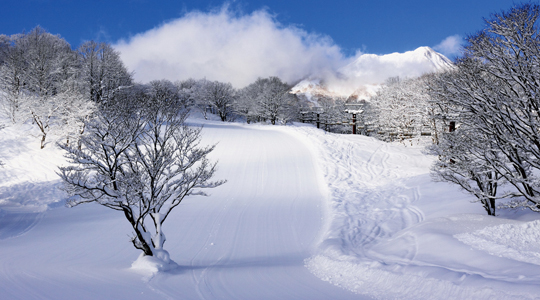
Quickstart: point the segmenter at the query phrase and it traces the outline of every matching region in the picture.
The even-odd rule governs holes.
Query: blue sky
[[[150,64],[144,55],[164,56],[172,53],[159,53],[154,49],[139,50],[142,45],[161,45],[161,49],[179,47],[191,43],[199,45],[181,55],[200,55],[209,39],[215,40],[225,36],[228,40],[239,40],[241,48],[233,49],[224,42],[210,45],[208,53],[220,52],[222,48],[231,48],[229,53],[240,53],[247,48],[260,52],[261,57],[276,56],[275,60],[290,52],[297,53],[296,61],[309,56],[309,70],[302,69],[289,77],[299,76],[303,73],[338,66],[360,52],[364,53],[383,54],[413,50],[421,46],[430,46],[452,58],[456,55],[455,47],[462,37],[480,30],[483,25],[483,18],[511,7],[514,1],[490,0],[464,0],[442,1],[411,0],[407,1],[342,0],[321,1],[276,0],[272,1],[252,0],[229,1],[225,10],[223,1],[193,0],[189,1],[175,0],[154,1],[148,0],[3,0],[0,12],[0,33],[8,35],[30,30],[39,25],[51,33],[59,34],[75,48],[83,41],[92,39],[111,43],[120,50],[128,65],[141,75],[140,64]],[[232,61],[236,58],[222,57],[198,57],[200,61],[212,62],[212,69],[224,68],[222,61]],[[261,25],[259,33],[247,29],[252,23]],[[182,67],[169,71],[190,73],[193,68]],[[301,45],[284,47],[283,43],[294,44],[298,40]],[[235,30],[246,31],[239,37],[234,34]],[[181,64],[179,58],[166,65]],[[330,57],[330,62],[322,62],[322,56]],[[173,29],[163,30],[171,24],[176,24]],[[178,37],[182,36],[174,43],[165,43]],[[198,32],[197,37],[191,36],[189,32]],[[228,28],[229,32],[221,33],[222,28]],[[248,39],[252,41],[253,45],[245,45]],[[439,45],[446,40],[447,48]],[[281,72],[281,67],[272,72],[277,73]],[[267,35],[275,38],[265,40]],[[246,74],[251,72],[244,67]],[[266,65],[259,68],[271,68]]]
[[[295,0],[253,1],[229,1],[231,6],[246,13],[266,7],[281,24],[295,24],[307,31],[328,35],[349,54],[359,49],[365,52],[379,54],[412,50],[420,46],[435,46],[445,38],[456,34],[464,36],[481,29],[483,23],[482,19],[491,13],[510,8],[514,1],[488,0],[467,0],[437,1],[413,0],[405,1],[365,0],[299,1]],[[167,0],[163,1],[137,0],[4,0],[0,13],[0,33],[11,34],[27,31],[39,24],[51,33],[59,34],[75,47],[83,40],[97,39],[113,43],[119,39],[126,38],[158,26],[164,22],[181,17],[188,11],[197,10],[207,11],[222,5],[224,1],[187,1]]]

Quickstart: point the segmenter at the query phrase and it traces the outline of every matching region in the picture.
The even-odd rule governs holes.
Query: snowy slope
[[[348,97],[352,96],[362,99],[368,99],[375,94],[380,85],[387,79],[391,77],[411,78],[418,77],[426,73],[442,71],[450,69],[453,65],[451,61],[443,55],[428,47],[419,47],[417,49],[403,53],[393,53],[384,55],[368,54],[360,54],[351,62],[337,71],[337,75],[323,78],[309,78],[300,82],[292,89],[293,93],[305,95],[309,98],[319,95]]]
[[[539,250],[536,246],[534,230],[539,227],[538,214],[524,211],[501,211],[502,217],[488,217],[479,203],[470,203],[471,197],[462,193],[454,186],[444,183],[433,183],[428,173],[433,158],[422,154],[421,147],[406,147],[400,144],[386,144],[376,140],[360,136],[344,136],[307,133],[308,138],[320,149],[318,159],[324,167],[323,172],[329,185],[329,213],[332,217],[317,254],[306,261],[306,266],[321,279],[358,293],[381,299],[532,299],[540,297]]]
[[[129,267],[139,254],[129,242],[130,228],[121,213],[90,204],[68,209],[59,202],[65,196],[56,189],[55,165],[63,163],[60,152],[52,146],[43,150],[38,149],[38,139],[23,136],[28,129],[10,127],[0,132],[0,159],[7,163],[0,171],[0,294],[2,299],[370,299],[534,299],[540,297],[539,251],[535,236],[540,226],[538,214],[521,211],[507,211],[495,218],[486,216],[481,206],[452,185],[431,182],[428,172],[433,158],[422,154],[421,147],[387,144],[367,137],[329,134],[309,126],[258,126],[191,119],[192,124],[204,124],[203,139],[205,143],[219,143],[211,157],[220,161],[217,179],[227,178],[226,184],[211,191],[211,196],[186,199],[170,217],[163,228],[167,238],[165,247],[180,267],[170,272],[155,274],[134,270]]]
[[[205,143],[219,143],[212,157],[219,160],[219,170],[216,178],[228,178],[228,183],[212,191],[211,196],[186,199],[169,218],[164,227],[167,240],[165,247],[180,268],[169,273],[155,275],[134,271],[129,268],[140,253],[129,242],[130,229],[122,214],[96,205],[88,204],[69,209],[58,205],[45,205],[60,199],[54,197],[42,199],[42,195],[31,192],[25,194],[27,203],[41,202],[46,210],[40,209],[37,217],[33,209],[24,215],[8,211],[3,204],[13,205],[10,200],[1,204],[4,213],[0,231],[7,233],[0,237],[0,294],[2,299],[270,299],[346,299],[357,298],[353,293],[319,280],[304,267],[304,260],[311,255],[320,236],[323,196],[319,188],[324,188],[309,150],[304,144],[286,133],[264,126],[260,127],[207,121],[203,132]],[[52,149],[40,152],[31,148],[20,148],[20,156],[1,158],[8,163],[2,171],[2,178],[17,174],[19,181],[9,181],[2,186],[13,193],[21,189],[16,185],[26,174],[29,184],[46,186],[43,190],[55,191],[54,169],[32,168],[40,161],[62,161],[59,152]],[[2,133],[0,145],[6,145],[5,140],[15,140],[21,133],[11,129]],[[32,224],[22,231],[24,221],[32,219]],[[16,215],[21,222],[12,222]],[[30,138],[22,143],[34,141]]]

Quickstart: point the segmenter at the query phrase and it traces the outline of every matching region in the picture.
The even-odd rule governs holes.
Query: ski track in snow
[[[0,227],[0,255],[0,299],[364,299],[365,297],[321,281],[304,267],[304,260],[314,253],[323,225],[324,186],[319,185],[320,179],[310,152],[304,144],[286,132],[271,127],[193,120],[194,124],[204,123],[203,144],[218,144],[210,159],[219,160],[216,179],[228,179],[227,184],[209,191],[210,197],[193,197],[185,200],[169,217],[163,228],[167,239],[165,248],[180,268],[162,273],[150,274],[128,268],[139,253],[129,242],[130,229],[122,214],[94,204],[87,204],[68,209],[52,202],[66,197],[52,192],[56,185],[54,169],[25,187],[24,174],[32,169],[25,171],[23,165],[29,158],[13,159],[21,168],[11,168],[17,175],[4,189],[3,216],[9,216]],[[20,216],[29,219],[11,223]]]
[[[334,206],[333,211],[342,212],[343,216],[334,220],[339,239],[349,244],[341,248],[345,251],[363,251],[379,239],[390,236],[401,229],[406,228],[423,220],[423,213],[412,204],[419,198],[417,187],[409,187],[396,180],[401,176],[389,166],[389,160],[391,155],[388,150],[389,145],[384,143],[375,143],[379,146],[371,152],[360,143],[351,142],[341,136],[328,134],[323,140],[324,146],[330,155],[322,157],[323,164],[327,167],[326,174]],[[399,160],[407,159],[406,156],[399,155]],[[321,138],[316,138],[313,142],[318,142]],[[366,161],[361,159],[367,157]]]
[[[428,175],[431,158],[421,155],[418,147],[412,148],[397,144],[387,144],[367,137],[325,134],[306,128],[296,129],[319,149],[318,157],[329,189],[329,199],[327,232],[321,241],[318,253],[305,261],[311,272],[323,280],[352,291],[379,299],[535,299],[540,297],[538,269],[512,262],[500,262],[460,243],[458,239],[481,250],[495,252],[504,257],[518,258],[527,263],[535,263],[540,254],[538,249],[529,255],[501,254],[505,250],[494,246],[507,243],[509,239],[482,243],[479,239],[466,234],[451,236],[455,232],[466,232],[492,224],[513,222],[511,220],[488,218],[482,215],[460,215],[460,205],[467,212],[480,212],[479,205],[467,207],[467,201],[451,203],[458,206],[446,214],[459,213],[454,217],[439,219],[440,212],[434,213],[428,220],[421,207],[432,210],[433,202],[442,195],[426,189],[425,183],[430,181]],[[455,249],[457,253],[442,254]],[[442,205],[438,211],[445,211]],[[449,194],[458,195],[454,190]],[[433,182],[428,186],[433,189]],[[439,235],[432,235],[439,230]]]

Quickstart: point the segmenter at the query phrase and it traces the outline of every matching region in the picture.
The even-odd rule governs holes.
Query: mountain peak
[[[431,48],[426,46],[425,46],[418,48],[411,52],[423,55],[423,56],[432,63],[435,70],[434,71],[448,70],[448,69],[452,68],[453,64],[447,57],[437,52]]]
[[[427,73],[444,71],[453,68],[453,64],[448,58],[429,47],[424,46],[411,51],[400,53],[393,53],[384,55],[366,54],[361,54],[356,57],[347,65],[339,69],[336,75],[324,78],[315,84],[311,81],[311,85],[316,86],[315,90],[317,94],[324,90],[330,95],[336,95],[347,97],[357,94],[357,91],[362,91],[367,90],[370,95],[366,95],[361,98],[368,98],[375,93],[379,86],[391,77],[412,78],[420,76]],[[298,87],[304,87],[295,90],[305,90],[306,86],[305,82],[301,82]]]

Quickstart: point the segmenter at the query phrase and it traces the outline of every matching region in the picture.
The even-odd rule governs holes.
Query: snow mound
[[[359,294],[367,295],[376,299],[409,299],[413,300],[420,299],[483,299],[487,300],[496,299],[529,299],[530,295],[523,293],[510,294],[503,290],[499,290],[488,286],[467,286],[463,283],[467,276],[463,276],[454,282],[429,277],[429,272],[416,274],[407,272],[407,269],[400,266],[395,266],[390,270],[385,270],[381,264],[376,262],[356,262],[345,259],[340,260],[323,255],[318,255],[306,260],[306,267],[315,275],[323,280]]]
[[[177,268],[178,266],[175,262],[170,259],[169,253],[165,250],[154,250],[155,254],[154,256],[148,256],[143,253],[141,253],[137,260],[132,263],[132,269],[149,273],[154,274],[160,272],[168,271]]]
[[[488,252],[489,254],[514,260],[533,264],[540,265],[540,219],[522,224],[505,224],[488,227],[469,233],[457,234],[453,236],[460,241],[478,250]]]
[[[60,189],[63,183],[59,180],[54,181],[36,182],[27,182],[6,186],[0,186],[0,208],[10,212],[43,212],[52,207],[64,204],[64,200],[69,196],[65,192]]]

